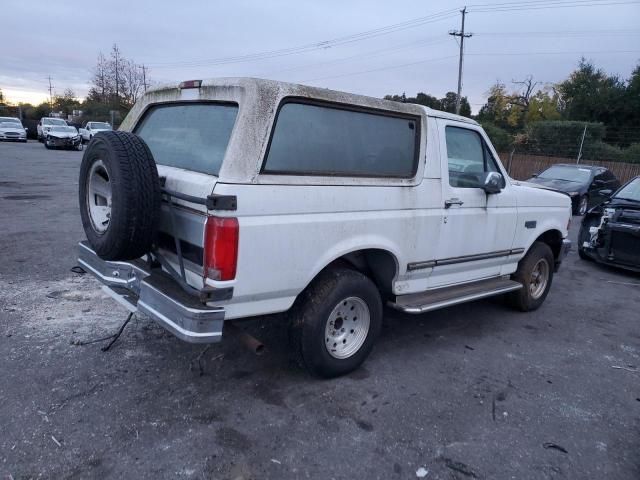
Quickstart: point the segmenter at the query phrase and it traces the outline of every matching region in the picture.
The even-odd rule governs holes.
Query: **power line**
[[[278,74],[284,72],[327,65],[357,59],[379,57],[391,52],[410,49],[426,45],[434,45],[447,42],[449,40],[433,36],[426,39],[400,44],[393,47],[375,50],[336,59],[318,62],[310,63],[303,65],[281,69],[268,72],[264,74],[266,75]]]
[[[578,55],[583,54],[608,54],[631,53],[640,53],[640,50],[602,50],[600,51],[567,51],[527,52],[497,52],[475,53],[466,53],[470,56],[511,56],[516,55],[520,56],[535,55],[555,55],[574,54]]]
[[[439,61],[447,59],[455,58],[459,55],[450,55],[448,56],[428,59],[412,62],[394,65],[372,69],[342,74],[320,77],[310,79],[298,80],[301,82],[308,82],[328,79],[337,78],[374,72],[400,68],[424,63]]]
[[[428,15],[411,19],[405,21],[336,38],[292,47],[258,52],[235,56],[157,63],[147,63],[152,67],[161,69],[179,67],[183,68],[209,66],[217,66],[236,63],[250,62],[298,54],[327,49],[390,34],[431,23],[442,21],[457,16],[457,8],[438,12]],[[638,0],[535,0],[522,2],[507,2],[496,4],[480,4],[470,5],[468,10],[479,13],[505,11],[516,11],[544,9],[566,8],[615,5],[638,4]]]
[[[149,63],[149,65],[159,68],[167,68],[177,66],[188,66],[221,65],[266,59],[294,54],[305,53],[316,50],[322,50],[342,45],[369,39],[428,24],[444,20],[457,15],[455,8],[447,10],[374,29],[332,39],[299,46],[235,56],[177,62],[157,63]]]

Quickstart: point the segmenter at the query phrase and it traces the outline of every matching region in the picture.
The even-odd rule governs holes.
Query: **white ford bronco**
[[[358,367],[371,351],[381,327],[384,305],[409,313],[419,313],[503,293],[514,307],[526,311],[538,308],[547,296],[554,274],[570,247],[567,237],[572,205],[567,195],[525,185],[510,179],[483,129],[473,120],[423,107],[311,87],[247,78],[225,78],[158,87],[147,92],[129,113],[119,131],[96,133],[84,154],[80,170],[79,197],[82,222],[88,239],[79,245],[79,264],[98,278],[114,298],[131,311],[141,311],[188,343],[221,341],[225,321],[289,311],[291,348],[299,362],[314,374],[327,377],[341,375]]]

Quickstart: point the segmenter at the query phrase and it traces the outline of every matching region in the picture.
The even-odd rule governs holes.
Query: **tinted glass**
[[[417,120],[308,104],[286,103],[280,109],[263,171],[290,174],[302,174],[383,177],[412,177],[416,170]]]
[[[170,104],[153,107],[136,128],[136,133],[146,141],[154,157],[156,163],[160,164],[209,174],[218,175],[234,125],[238,109],[238,105],[216,104]]]
[[[615,195],[614,198],[625,199],[636,201],[640,202],[640,176],[630,182],[619,190]]]
[[[481,187],[482,174],[486,171],[499,171],[492,156],[488,150],[479,134],[475,131],[468,129],[456,127],[446,127],[446,138],[449,172],[449,182],[451,186],[459,188],[477,188]]]
[[[560,165],[554,165],[540,174],[538,178],[545,178],[554,179],[584,183],[590,182],[592,171],[591,169]]]

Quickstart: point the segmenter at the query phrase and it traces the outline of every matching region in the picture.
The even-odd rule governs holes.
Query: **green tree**
[[[597,68],[583,57],[579,62],[578,69],[571,73],[568,79],[557,85],[564,105],[563,117],[569,120],[604,123],[608,128],[609,140],[613,140],[613,136],[623,125],[625,121],[625,105],[627,89],[624,82],[616,75],[609,76],[601,69]]]
[[[63,112],[64,115],[71,115],[73,110],[79,110],[81,103],[77,98],[73,90],[68,87],[61,96],[55,96],[53,102],[53,107],[54,111]]]
[[[423,105],[438,110],[455,113],[456,93],[454,92],[448,92],[444,98],[440,99],[428,94],[420,92],[414,97],[407,97],[405,93],[401,95],[385,95],[383,99],[406,103],[413,103]],[[469,103],[467,97],[462,97],[460,114],[469,117],[471,116],[471,108]]]
[[[456,92],[447,92],[444,98],[440,99],[440,110],[452,113],[455,113],[457,96]],[[460,115],[468,117],[472,116],[471,115],[471,108],[469,103],[467,97],[462,97],[460,104]]]

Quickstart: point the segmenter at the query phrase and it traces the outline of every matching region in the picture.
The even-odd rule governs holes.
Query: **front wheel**
[[[548,245],[542,242],[535,242],[525,256],[519,263],[517,271],[512,275],[512,279],[522,284],[523,288],[508,294],[509,303],[515,308],[523,312],[535,310],[540,307],[545,300],[551,286],[553,277],[554,257],[552,250]]]
[[[48,139],[45,139],[44,141],[44,145],[46,149],[50,149],[52,148]]]
[[[327,378],[336,377],[351,372],[361,365],[370,353],[381,329],[383,312],[380,294],[375,284],[366,276],[359,272],[346,268],[332,268],[321,273],[318,277],[298,298],[291,314],[290,340],[292,349],[298,363],[314,375]]]

